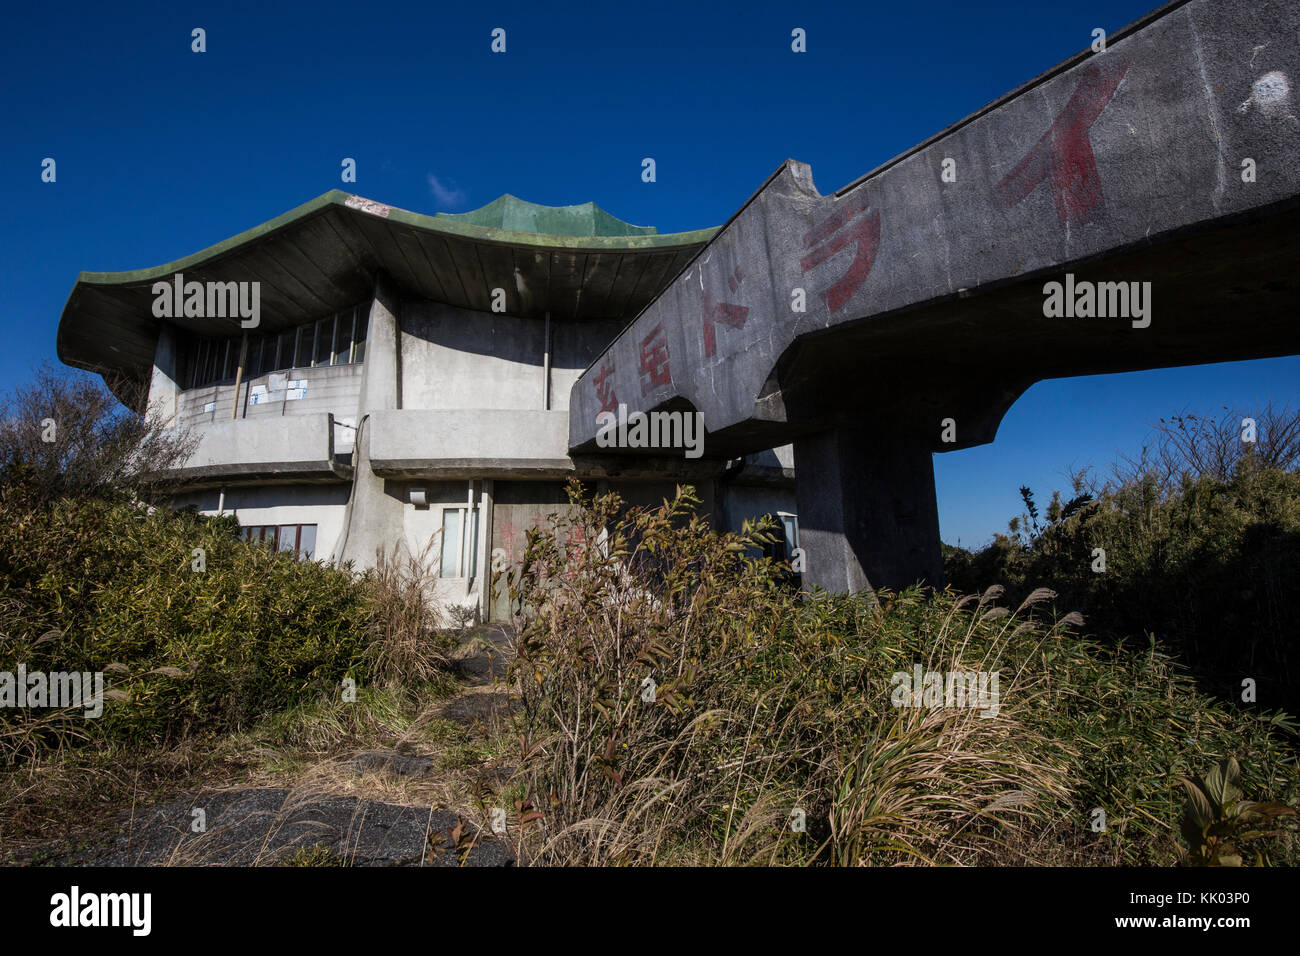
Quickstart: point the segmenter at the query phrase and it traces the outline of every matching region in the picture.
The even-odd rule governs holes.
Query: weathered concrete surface
[[[147,417],[165,427],[170,426],[176,422],[178,416],[179,398],[182,390],[178,383],[178,352],[175,329],[165,324],[160,328],[148,395]]]
[[[1110,39],[1106,53],[1081,55],[832,196],[817,194],[807,166],[789,161],[580,378],[571,391],[570,447],[573,454],[594,450],[598,413],[622,403],[641,412],[684,401],[705,414],[705,455],[731,457],[831,429],[870,428],[873,456],[890,456],[896,443],[945,451],[991,441],[1006,409],[1034,382],[1045,378],[1300,353],[1296,264],[1300,257],[1300,125],[1295,82],[1300,76],[1300,6],[1279,0],[1228,3],[1194,0],[1169,6]],[[1150,325],[1136,328],[1130,318],[1045,318],[1044,282],[1061,281],[1067,271],[1083,281],[1151,282]],[[880,567],[873,584],[905,585],[912,569],[857,552],[859,565]],[[918,489],[893,488],[905,515],[931,510],[924,480]],[[876,527],[874,549],[910,533]],[[800,484],[824,480],[797,459]],[[1255,182],[1242,181],[1245,159],[1254,162]],[[946,160],[953,160],[956,181],[942,181]],[[799,289],[807,299],[805,313],[792,308]],[[937,560],[937,537],[921,567]],[[850,581],[861,569],[831,575]]]
[[[302,795],[283,788],[257,788],[201,793],[124,816],[111,831],[74,849],[52,844],[38,849],[36,859],[47,865],[94,866],[226,866],[277,865],[315,847],[328,849],[331,861],[356,866],[457,866],[462,864],[445,831],[457,824],[456,814],[443,810],[398,805],[346,796]],[[512,864],[505,846],[486,835],[465,855],[464,866],[503,866]],[[193,833],[194,809],[204,810],[206,832]]]
[[[805,557],[804,577],[831,591],[851,593],[874,586],[902,586],[919,580],[941,581],[942,562],[938,547],[939,527],[931,455],[928,445],[910,436],[893,436],[863,429],[840,428],[801,438],[794,445],[801,472],[814,476],[815,481],[796,480],[801,547]],[[890,451],[880,455],[882,445]]]
[[[722,467],[716,460],[683,460],[667,452],[628,459],[593,458],[576,462],[568,456],[567,446],[569,414],[565,410],[461,408],[457,409],[393,409],[371,412],[368,417],[368,467],[373,474],[386,479],[464,479],[490,476],[517,478],[564,478],[579,472],[585,477],[661,477],[700,481],[717,477]]]
[[[931,353],[950,329],[929,313],[887,323],[904,311],[951,298],[947,313],[971,315],[975,297],[1028,275],[1034,291],[1022,312],[972,328],[967,343],[985,345],[976,362],[1015,345],[998,334],[1013,327],[1035,332],[1040,343],[1087,346],[1086,354],[1045,363],[1050,374],[1076,374],[1130,367],[1222,360],[1225,347],[1237,355],[1283,354],[1297,347],[1295,322],[1274,323],[1243,337],[1241,325],[1182,314],[1167,297],[1177,293],[1160,280],[1187,263],[1137,259],[1160,239],[1229,222],[1237,214],[1292,215],[1300,190],[1300,130],[1294,89],[1261,106],[1255,83],[1275,74],[1300,78],[1300,6],[1275,0],[1227,5],[1197,0],[1175,9],[970,120],[837,195],[821,197],[805,165],[787,162],[739,214],[581,377],[572,390],[571,448],[594,448],[597,415],[614,394],[632,410],[648,410],[680,395],[704,412],[711,434],[724,445],[727,432],[762,431],[761,423],[787,421],[779,393],[787,383],[776,367],[796,340],[874,320],[874,337],[900,339],[917,352]],[[1134,329],[1124,320],[1052,320],[1042,316],[1042,279],[1119,250],[1105,275],[1155,281],[1155,319],[1149,329]],[[1219,266],[1247,265],[1245,251],[1221,250],[1234,262],[1196,262],[1191,276],[1210,274],[1197,285],[1220,287]],[[1296,300],[1293,286],[1248,300],[1258,305],[1292,306]],[[865,379],[884,366],[862,347],[853,357]],[[940,182],[943,158],[956,159],[957,183]],[[1242,183],[1240,160],[1256,160],[1258,181]],[[806,289],[807,313],[791,311],[792,289]],[[838,409],[810,409],[809,422],[840,417]],[[769,439],[736,439],[750,451],[775,444]],[[665,363],[642,359],[662,340]],[[1029,381],[1047,376],[1031,365],[1022,374]],[[1279,260],[1295,263],[1293,240]],[[1112,353],[1113,347],[1138,353],[1132,360]],[[1291,278],[1275,268],[1264,277]]]
[[[574,467],[567,454],[568,412],[537,409],[464,408],[436,410],[384,410],[370,413],[370,468],[377,474],[388,478],[409,477],[467,478],[501,473],[555,477],[570,474]]]
[[[370,468],[371,415],[401,407],[400,298],[383,277],[377,282],[368,322],[367,355],[362,378],[357,431],[353,453],[353,481],[343,530],[329,553],[331,561],[352,562],[359,567],[372,567],[378,553],[387,555],[395,545],[399,556],[409,551],[403,531],[403,502],[385,492],[384,481]]]
[[[204,483],[242,478],[281,479],[331,479],[335,477],[331,462],[332,420],[328,412],[290,417],[268,417],[255,420],[218,422],[195,430],[198,440],[195,450],[182,467],[169,473],[170,478],[183,480],[192,487],[201,487]]]

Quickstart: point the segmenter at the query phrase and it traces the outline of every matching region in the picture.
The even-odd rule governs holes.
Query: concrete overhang
[[[566,478],[580,472],[584,478],[616,478],[697,481],[718,476],[726,464],[716,459],[685,460],[681,455],[640,455],[624,458],[612,456],[572,459],[567,455],[568,412],[564,410],[465,409],[428,410],[378,410],[369,414],[369,469],[375,474],[386,479],[539,478]]]
[[[151,268],[117,273],[81,272],[62,311],[57,334],[57,355],[64,363],[101,374],[118,397],[139,409],[149,380],[160,323],[166,321],[200,335],[230,335],[239,332],[238,319],[196,318],[157,319],[153,314],[153,283],[183,273],[187,282],[259,281],[261,285],[261,332],[275,332],[368,301],[380,271],[393,278],[406,293],[468,309],[490,312],[493,289],[505,289],[507,314],[535,316],[550,311],[555,317],[573,319],[629,317],[641,311],[715,233],[715,229],[661,235],[646,227],[622,226],[628,234],[547,235],[481,224],[500,212],[503,226],[531,222],[573,230],[574,222],[592,221],[594,232],[611,232],[616,219],[593,206],[539,207],[506,197],[473,214],[427,216],[334,190],[240,234],[187,257]],[[521,216],[530,208],[547,212]]]
[[[211,424],[197,430],[198,446],[182,467],[166,472],[166,481],[192,489],[242,483],[337,481],[340,477],[332,461],[332,416],[327,413],[241,420]]]
[[[567,454],[568,417],[566,411],[489,409],[401,410],[388,409],[370,412],[369,465],[374,474],[387,478],[451,478],[497,476],[561,477],[573,472],[573,465]]]

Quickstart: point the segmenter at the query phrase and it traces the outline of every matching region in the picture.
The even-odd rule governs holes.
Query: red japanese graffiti
[[[1048,130],[1025,157],[995,188],[995,197],[1002,209],[1014,206],[1025,198],[1043,181],[1047,180],[1054,195],[1059,221],[1064,227],[1087,223],[1104,203],[1099,174],[1090,140],[1090,129],[1109,103],[1127,70],[1127,65],[1104,70],[1095,64],[1087,69],[1067,104]]]
[[[601,403],[601,412],[616,412],[619,404],[618,399],[615,393],[613,383],[610,379],[613,373],[614,369],[612,364],[605,365],[603,364],[599,373],[593,377],[593,382],[597,396]]]
[[[746,323],[749,310],[748,307],[725,302],[715,302],[710,292],[705,291],[703,297],[704,320],[703,325],[703,344],[705,357],[715,356],[717,349],[717,341],[716,324],[721,323],[733,329],[743,328]],[[728,278],[728,286],[734,295],[737,291],[740,283],[743,279],[743,274],[737,265],[732,277]]]
[[[803,239],[804,248],[810,250],[800,262],[803,273],[825,261],[849,245],[855,248],[854,258],[847,271],[832,285],[820,294],[830,311],[837,311],[851,299],[869,276],[878,250],[881,232],[881,218],[878,210],[870,210],[865,199],[838,210],[806,234]]]
[[[661,322],[655,326],[641,342],[640,369],[641,395],[645,398],[655,387],[672,384],[667,339]]]
[[[495,521],[496,525],[495,532],[499,547],[505,552],[506,560],[510,562],[517,562],[522,555],[522,550],[516,550],[516,529],[504,510],[497,511]]]
[[[579,570],[577,565],[581,562],[589,543],[584,526],[576,526],[568,529],[564,534],[564,553],[566,561],[564,575],[566,579],[573,579]]]

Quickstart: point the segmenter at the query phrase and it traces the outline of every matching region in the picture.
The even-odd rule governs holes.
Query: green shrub
[[[445,673],[447,642],[432,602],[427,556],[381,555],[377,568],[358,576],[239,540],[235,520],[148,507],[174,487],[163,478],[194,449],[195,437],[122,405],[96,378],[42,367],[29,382],[0,397],[0,671],[103,672],[109,698],[102,718],[85,720],[81,709],[0,708],[0,762],[95,738],[140,745],[245,728],[261,717],[322,698],[337,699],[344,676],[393,689],[434,686]],[[195,570],[199,551],[204,569]]]
[[[1114,638],[1153,633],[1164,650],[1184,661],[1215,694],[1239,701],[1245,677],[1256,681],[1258,702],[1270,708],[1300,709],[1300,591],[1294,584],[1300,577],[1300,473],[1251,466],[1249,460],[1229,478],[1185,476],[1167,485],[1148,472],[1103,490],[1096,500],[1063,517],[1050,510],[1047,524],[1026,534],[1001,535],[976,554],[946,548],[947,579],[964,591],[1001,583],[1014,598],[1043,583],[1060,592],[1060,606],[1083,611],[1094,633]],[[1097,548],[1104,549],[1105,572],[1094,571]]]
[[[365,579],[239,540],[234,518],[212,519],[124,503],[65,499],[35,510],[12,506],[0,495],[0,670],[14,671],[20,662],[30,671],[101,671],[113,694],[99,720],[35,711],[0,711],[7,742],[32,741],[26,721],[75,735],[103,734],[144,744],[202,731],[220,732],[248,726],[255,719],[326,690],[336,693],[344,675],[361,678],[360,666],[373,616]],[[205,571],[193,571],[196,548],[204,552]]]

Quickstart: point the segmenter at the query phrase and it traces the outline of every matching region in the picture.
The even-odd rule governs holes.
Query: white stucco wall
[[[227,488],[224,498],[224,512],[219,511],[220,490],[210,490],[179,495],[171,500],[172,507],[183,508],[192,504],[204,515],[234,514],[241,527],[266,525],[313,524],[317,526],[316,553],[318,560],[326,560],[342,530],[349,490],[349,485],[340,483],[323,485],[271,485],[256,487]]]

